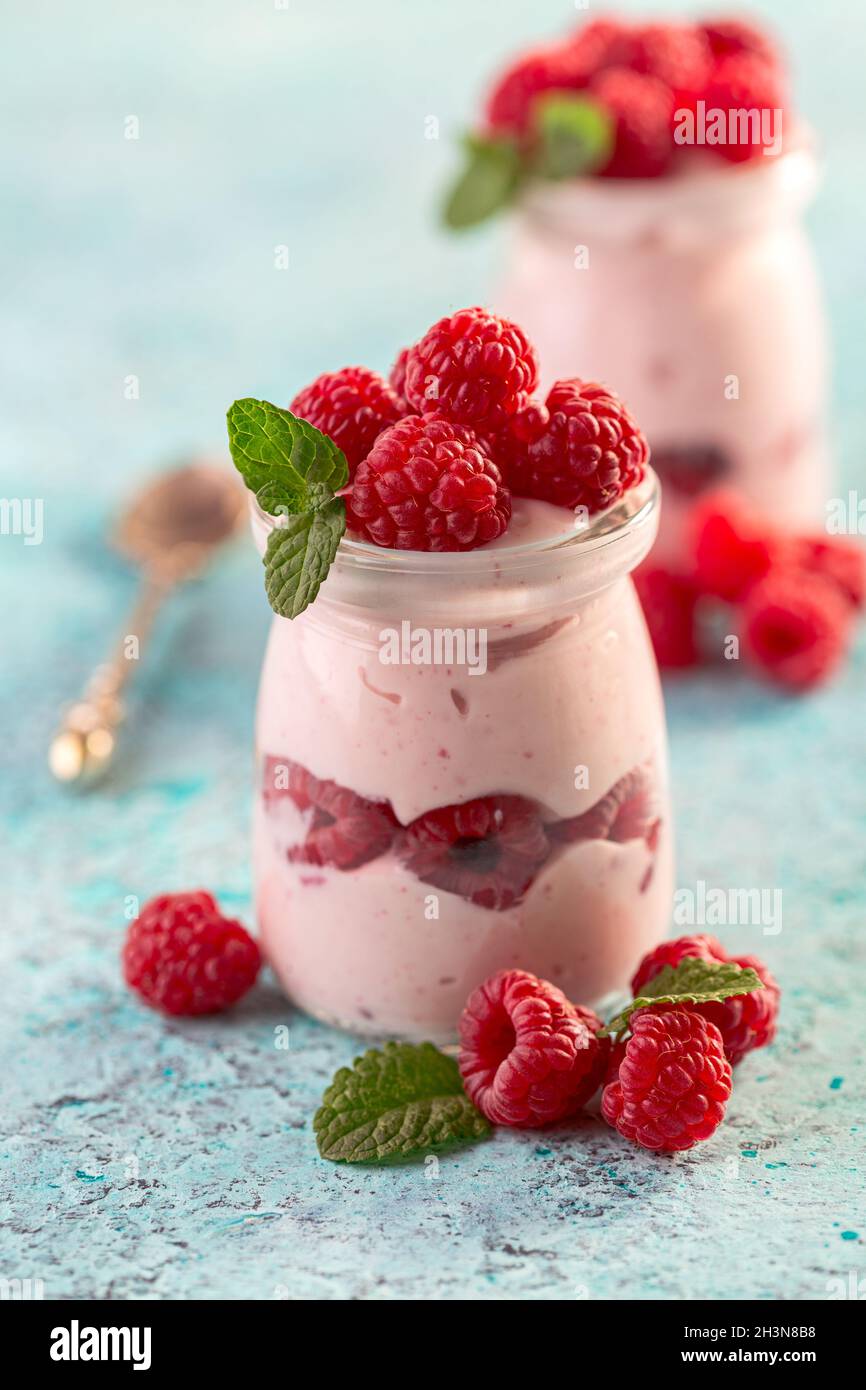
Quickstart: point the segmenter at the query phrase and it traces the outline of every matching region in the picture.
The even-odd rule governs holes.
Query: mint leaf
[[[341,498],[332,498],[316,509],[285,515],[270,533],[263,560],[266,572],[265,587],[271,607],[279,615],[290,619],[299,615],[315,598],[335,556],[346,525],[345,507]]]
[[[447,200],[443,214],[446,225],[453,229],[463,229],[483,221],[508,204],[516,192],[521,176],[521,160],[519,148],[514,140],[504,137],[488,138],[471,135],[463,140],[468,159]]]
[[[227,414],[230,453],[249,490],[255,492],[262,508],[275,515],[283,511],[301,512],[324,503],[348,482],[349,472],[344,454],[328,436],[290,412],[265,401],[246,398],[234,402]]]
[[[612,153],[614,138],[613,122],[605,109],[589,98],[554,92],[537,100],[533,107],[533,122],[535,142],[532,164],[533,172],[546,179],[558,180],[591,173],[605,164]]]
[[[321,1157],[338,1162],[393,1162],[414,1158],[455,1144],[487,1138],[491,1127],[465,1094],[456,1061],[426,1042],[418,1045],[388,1042],[382,1050],[371,1049],[356,1059],[352,1068],[340,1068],[325,1093],[313,1124]]]
[[[616,1034],[624,1030],[632,1014],[640,1008],[659,1003],[702,1003],[744,994],[764,987],[760,978],[752,968],[744,968],[732,962],[708,962],[693,958],[686,958],[676,967],[667,965],[642,988],[641,994],[637,997],[599,1032],[599,1036]]]

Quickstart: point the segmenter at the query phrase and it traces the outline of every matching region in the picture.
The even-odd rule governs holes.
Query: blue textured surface
[[[546,1298],[827,1297],[829,1280],[863,1272],[863,998],[866,981],[866,769],[863,749],[864,649],[832,688],[805,702],[779,701],[738,676],[682,681],[669,694],[681,885],[783,888],[785,925],[777,937],[731,929],[725,940],[768,957],[786,989],[779,1042],[742,1065],[726,1125],[703,1151],[666,1162],[631,1149],[595,1119],[541,1137],[511,1133],[430,1167],[370,1172],[318,1161],[309,1122],[326,1081],[356,1050],[352,1040],[298,1017],[267,981],[230,1018],[169,1024],[135,1005],[120,984],[117,963],[127,897],[201,883],[249,918],[248,828],[253,696],[269,616],[252,547],[240,547],[205,584],[175,603],[142,670],[126,755],[110,787],[75,804],[49,783],[43,753],[58,707],[76,691],[121,618],[132,580],[103,544],[105,526],[136,479],[188,446],[223,448],[223,409],[247,392],[282,401],[318,370],[359,359],[380,366],[446,306],[477,300],[492,282],[502,229],[457,244],[437,236],[429,211],[451,160],[450,140],[493,58],[532,34],[523,0],[441,0],[433,7],[343,0],[129,6],[32,3],[5,14],[2,181],[10,214],[0,224],[6,318],[0,362],[3,495],[44,497],[47,533],[40,547],[2,536],[2,1014],[0,1018],[0,1277],[43,1278],[46,1296]],[[848,481],[856,481],[865,435],[859,324],[866,274],[857,227],[866,209],[857,163],[862,18],[853,1],[826,9],[794,0],[764,9],[785,22],[805,109],[821,130],[829,151],[827,186],[813,218],[837,336],[838,453]],[[561,28],[572,8],[546,0],[535,31]],[[123,140],[126,116],[140,117],[141,139]],[[123,399],[126,375],[140,377],[140,400]],[[289,270],[274,270],[274,246],[289,246]],[[423,138],[427,115],[441,119],[442,139]]]

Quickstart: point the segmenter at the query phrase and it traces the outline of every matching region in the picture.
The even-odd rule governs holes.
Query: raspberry
[[[411,415],[382,434],[357,470],[351,494],[347,498],[347,517],[350,526],[364,538],[377,545],[391,548],[436,551],[466,551],[501,536],[511,517],[511,495],[474,432],[444,420]]]
[[[390,803],[370,800],[332,781],[316,779],[304,766],[287,760],[268,756],[265,761],[262,782],[264,805],[270,811],[284,797],[288,797],[300,812],[310,815],[304,841],[288,850],[289,861],[347,870],[357,868],[387,852],[391,845],[398,823]]]
[[[536,804],[521,796],[493,795],[426,812],[407,827],[398,850],[406,867],[424,882],[460,896],[481,907],[502,912],[522,899],[551,850]]]
[[[778,685],[796,691],[804,691],[824,682],[838,666],[846,650],[851,630],[851,607],[833,584],[815,575],[792,569],[780,568],[773,571],[750,592],[743,611],[743,643],[745,655],[761,672]]]
[[[674,156],[673,125],[674,97],[670,88],[653,76],[635,72],[626,67],[613,67],[601,72],[590,84],[590,92],[608,111],[615,124],[615,140],[613,152],[607,164],[597,171],[598,176],[617,178],[658,177],[667,171]]]
[[[765,964],[752,955],[729,957],[717,939],[707,933],[664,942],[643,958],[631,982],[632,993],[636,998],[645,986],[667,965],[675,967],[687,958],[724,962],[730,961],[742,967],[754,969],[764,983],[765,989],[700,1004],[687,1004],[679,1007],[698,1013],[720,1030],[727,1059],[735,1066],[749,1051],[767,1045],[774,1038],[780,997],[779,986]]]
[[[560,843],[574,843],[585,840],[608,840],[617,843],[643,838],[651,849],[655,848],[661,823],[653,783],[648,768],[642,765],[627,772],[594,806],[580,815],[548,825],[548,833]]]
[[[670,23],[656,23],[639,26],[624,38],[621,44],[619,62],[633,71],[658,79],[680,98],[695,97],[701,93],[709,76],[711,64],[711,50],[704,33],[694,25]]]
[[[755,26],[745,20],[723,19],[705,21],[701,26],[714,58],[721,58],[746,52],[756,54],[770,62],[777,62],[777,56],[775,47],[767,36]]]
[[[730,459],[722,450],[713,445],[691,445],[687,446],[669,446],[661,450],[653,448],[653,466],[665,488],[687,497],[694,497],[719,484],[730,471]]]
[[[581,25],[567,43],[568,65],[575,86],[583,87],[603,68],[620,62],[619,53],[627,31],[620,22],[609,19],[597,19]]]
[[[715,66],[704,93],[707,109],[720,109],[724,111],[772,112],[785,107],[785,95],[782,76],[777,67],[755,53],[741,52],[722,58]],[[749,121],[745,132],[738,126],[732,131],[728,129],[728,143],[712,146],[715,153],[730,162],[743,162],[760,155],[765,147],[760,140],[762,117],[758,115]],[[742,133],[748,137],[741,139]]]
[[[741,603],[755,584],[768,574],[776,552],[776,541],[749,511],[736,495],[720,492],[713,494],[694,509],[690,523],[694,537],[694,581],[699,592],[733,603]]]
[[[438,321],[409,351],[406,366],[405,394],[410,406],[423,415],[441,415],[451,421],[479,428],[495,428],[522,409],[537,386],[538,368],[536,353],[519,327],[479,307],[461,310]]]
[[[731,1090],[731,1065],[725,1057],[719,1028],[696,1013],[683,1010],[642,1010],[631,1016],[631,1033],[616,1079],[604,1087],[601,1115],[623,1136],[647,1149],[665,1152],[683,1151],[710,1137],[723,1118]]]
[[[600,1021],[588,1010],[575,1008],[558,988],[522,970],[505,970],[491,977],[471,995],[461,1017],[459,1065],[468,1097],[492,1123],[536,1129],[574,1115],[592,1097],[604,1077],[610,1048],[609,1040],[595,1037]]]
[[[792,565],[819,576],[833,584],[853,607],[858,610],[866,606],[866,552],[857,542],[834,536],[821,535],[795,537],[786,548],[786,557]]]
[[[389,384],[398,399],[402,416],[411,412],[405,398],[405,387],[406,367],[409,349],[404,347],[398,354],[389,374]]]
[[[213,897],[204,891],[160,895],[150,900],[129,927],[122,951],[122,963],[125,980],[149,1004],[171,1015],[196,1015],[220,1012],[236,1002],[253,986],[260,967],[259,947],[240,922],[223,917]]]
[[[700,594],[688,578],[660,567],[644,565],[632,574],[652,642],[659,667],[664,670],[686,669],[700,664],[700,653],[697,640],[697,606]]]
[[[342,449],[349,465],[350,478],[381,432],[401,418],[405,411],[395,391],[379,374],[363,367],[347,367],[338,371],[323,374],[296,395],[290,406],[291,412],[320,430]]]
[[[531,129],[533,108],[538,98],[549,91],[575,89],[583,84],[583,60],[576,54],[573,59],[571,48],[559,46],[533,50],[522,56],[503,72],[488,95],[485,106],[486,129],[492,133],[526,137]]]
[[[607,507],[643,478],[649,453],[646,440],[619,399],[600,384],[573,379],[556,382],[546,398],[549,420],[543,432],[522,448],[516,440],[509,464],[509,481],[515,493],[569,507],[586,506],[591,514]]]

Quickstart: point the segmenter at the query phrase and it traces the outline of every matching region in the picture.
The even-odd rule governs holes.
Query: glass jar
[[[684,525],[697,495],[722,484],[737,489],[785,530],[820,524],[830,484],[825,421],[825,318],[812,252],[799,219],[817,184],[816,158],[801,136],[801,145],[778,157],[762,157],[739,167],[698,160],[687,174],[643,181],[585,180],[533,186],[521,204],[497,309],[520,323],[537,347],[546,383],[578,373],[615,385],[652,444],[653,465],[661,480],[666,501],[654,560],[676,567],[684,552]]]
[[[672,860],[663,709],[658,674],[629,571],[647,554],[657,526],[658,483],[652,474],[616,506],[580,531],[567,510],[516,498],[513,525],[499,542],[461,555],[392,551],[346,539],[314,604],[292,622],[275,616],[263,668],[257,719],[259,778],[254,835],[257,912],[263,950],[291,999],[309,1014],[356,1033],[448,1041],[470,991],[497,969],[517,967],[551,980],[576,1002],[590,1004],[626,984],[641,955],[665,935],[672,897]],[[261,552],[273,520],[254,509],[253,530]]]

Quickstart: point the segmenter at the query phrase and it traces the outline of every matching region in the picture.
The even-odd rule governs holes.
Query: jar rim
[[[586,527],[574,526],[552,536],[511,545],[482,546],[473,550],[458,552],[436,552],[390,549],[346,536],[341,539],[333,569],[339,573],[411,575],[453,579],[462,575],[477,577],[499,575],[544,565],[554,561],[578,561],[629,540],[634,543],[623,547],[628,551],[649,546],[655,534],[661,495],[660,479],[648,465],[643,479],[608,508],[592,517]],[[261,508],[253,493],[249,497],[251,527],[257,547],[263,554],[267,536],[278,523],[278,519]],[[647,541],[643,538],[649,527],[652,531]]]

